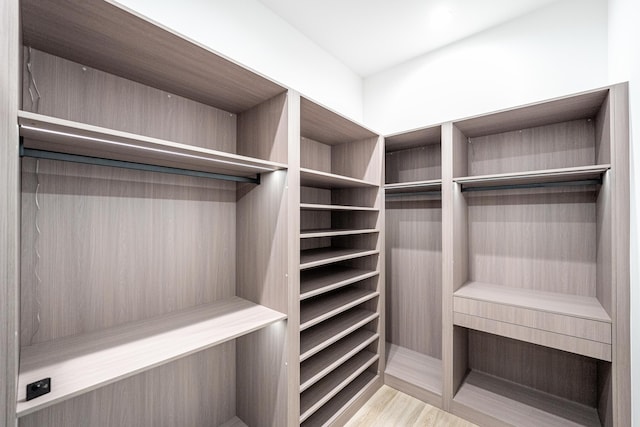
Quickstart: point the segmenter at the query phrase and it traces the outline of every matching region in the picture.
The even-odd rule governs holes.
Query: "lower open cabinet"
[[[458,350],[453,360],[457,370],[453,377],[459,386],[452,402],[453,412],[481,425],[551,426],[595,426],[610,425],[607,420],[611,415],[611,363],[585,356],[461,327],[455,327],[454,338]]]

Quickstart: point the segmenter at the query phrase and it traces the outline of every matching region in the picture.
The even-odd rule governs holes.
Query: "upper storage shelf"
[[[22,36],[25,45],[131,80],[191,99],[233,113],[245,111],[285,91],[285,88],[213,52],[204,46],[177,34],[173,31],[109,1],[95,0],[75,0],[71,1],[49,0],[21,0]]]
[[[20,111],[18,120],[24,147],[28,149],[130,162],[242,177],[252,177],[261,173],[286,168],[286,165],[194,146],[172,142],[56,118]]]
[[[19,417],[80,394],[219,344],[257,330],[286,318],[284,314],[237,297],[227,299],[172,313],[159,317],[131,323],[84,335],[77,335],[22,348],[21,355],[17,412]],[[25,402],[25,389],[27,384],[48,377],[52,378],[52,391],[36,399]]]

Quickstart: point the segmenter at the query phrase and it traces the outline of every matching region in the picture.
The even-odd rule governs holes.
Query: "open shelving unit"
[[[386,210],[385,214],[386,302],[386,336],[387,344],[385,378],[386,384],[438,407],[443,408],[442,331],[442,205],[441,201],[442,171],[441,126],[433,126],[385,137],[385,182]]]
[[[49,425],[54,419],[69,427],[86,425],[87,419],[112,420],[114,424],[149,426],[163,424],[163,408],[169,408],[179,425],[259,425],[267,411],[276,425],[287,424],[287,395],[289,370],[286,365],[287,319],[290,311],[286,281],[288,274],[287,190],[289,139],[287,111],[292,94],[287,89],[121,7],[106,1],[74,2],[24,0],[20,2],[23,79],[21,109],[15,118],[20,133],[21,174],[20,347],[16,417],[20,426]],[[26,402],[28,383],[51,377],[51,392]],[[136,392],[153,387],[154,393]]]
[[[626,87],[618,85],[569,97],[453,122],[442,127],[452,143],[443,157],[451,159],[443,178],[443,203],[452,210],[443,225],[450,239],[446,249],[447,305],[452,311],[446,341],[453,356],[449,370],[451,411],[482,425],[616,425],[625,415],[624,403],[615,404],[613,378],[621,379],[623,355],[615,346],[627,344],[616,339],[620,319],[628,318],[627,307],[615,302],[625,282],[616,279],[615,252],[622,241],[614,223],[615,211],[624,210],[626,195],[620,177],[627,176],[627,161],[617,156],[628,147],[624,135],[614,127],[626,120]],[[626,275],[624,268],[616,274]]]
[[[374,133],[302,97],[301,101],[300,184],[300,422],[304,426],[327,425],[355,410],[381,384],[379,360],[385,349],[381,348],[379,310],[383,282],[380,263],[382,220],[380,209],[382,159],[380,138]]]

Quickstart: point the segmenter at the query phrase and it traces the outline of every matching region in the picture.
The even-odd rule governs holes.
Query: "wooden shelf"
[[[233,418],[218,427],[247,427],[247,426],[242,420],[237,417],[233,417]]]
[[[385,184],[385,194],[411,193],[426,192],[435,192],[441,190],[442,182],[441,178],[436,180],[418,181],[414,182],[400,183]]]
[[[379,229],[313,229],[309,230],[301,230],[300,235],[300,239],[310,238],[333,237],[351,235],[366,234],[379,233]]]
[[[301,303],[300,314],[300,332],[308,328],[337,315],[338,314],[378,296],[379,292],[353,287],[336,291],[330,294],[317,297],[307,302]]]
[[[353,188],[366,187],[370,188],[377,187],[377,184],[359,179],[304,168],[300,168],[300,181],[302,186],[316,187],[329,189],[336,188]]]
[[[330,426],[335,420],[374,384],[379,377],[370,371],[365,371],[318,410],[304,422],[300,426],[307,427]]]
[[[65,2],[63,8],[58,0],[23,0],[21,5],[22,42],[26,45],[110,73],[207,104],[234,113],[242,112],[286,90],[287,89],[217,54],[210,49],[132,11],[107,1],[89,2]]]
[[[393,382],[392,386],[399,381],[421,389],[441,397],[442,395],[442,361],[424,354],[391,343],[387,343],[387,356],[385,372],[385,384],[389,377],[393,377]]]
[[[610,323],[611,319],[598,300],[594,297],[581,296],[539,291],[534,290],[510,287],[487,283],[477,282],[468,282],[454,293],[454,298],[465,298],[512,306],[581,318]]]
[[[455,407],[460,404],[493,417],[505,423],[512,425],[533,427],[544,426],[552,427],[583,426],[601,427],[597,409],[583,405],[507,381],[476,371],[471,371],[468,375],[454,398]]]
[[[136,163],[245,177],[253,177],[258,174],[286,168],[287,165],[193,146],[75,122],[22,111],[20,110],[18,120],[20,127],[20,134],[24,139],[24,147],[30,149]]]
[[[286,318],[284,314],[237,297],[227,299],[158,317],[130,323],[94,333],[68,337],[27,347],[21,348],[17,415],[23,416],[43,408],[155,367],[244,335]],[[50,393],[29,401],[25,401],[25,390],[28,383],[51,376],[53,389]]]
[[[300,365],[300,392],[304,391],[319,381],[359,352],[378,339],[379,334],[364,329],[360,329],[346,337],[310,358]]]
[[[370,207],[359,206],[339,205],[324,204],[320,204],[300,203],[300,209],[303,210],[336,211],[378,211],[378,208]]]
[[[564,183],[600,179],[605,172],[611,167],[609,164],[599,165],[558,169],[552,169],[490,175],[460,177],[453,180],[460,184],[463,189],[479,189],[489,187],[498,187],[519,185],[523,186],[528,185],[558,183]]]
[[[378,275],[377,271],[361,269],[338,265],[331,265],[326,267],[307,270],[301,272],[300,283],[300,299],[302,300],[334,290],[353,283]]]
[[[379,254],[378,250],[344,248],[339,248],[327,247],[329,248],[324,248],[305,250],[301,251],[300,258],[300,269],[302,270],[347,260],[357,258]]]
[[[300,422],[303,422],[327,402],[378,360],[379,356],[372,352],[364,350],[359,353],[304,392],[300,395],[300,407],[301,409]]]
[[[302,362],[334,343],[350,334],[379,317],[379,313],[363,309],[355,308],[337,316],[330,322],[326,322],[306,330],[300,334],[300,362]]]

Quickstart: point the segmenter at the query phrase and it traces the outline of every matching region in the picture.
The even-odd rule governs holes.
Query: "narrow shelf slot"
[[[364,329],[360,329],[315,355],[301,364],[300,371],[300,392],[304,391],[319,381],[359,352],[378,339],[378,334]]]
[[[301,271],[300,282],[300,299],[304,300],[345,286],[380,274],[376,271],[361,269],[338,265],[331,265],[329,266]]]
[[[363,372],[377,361],[379,357],[378,355],[369,351],[363,350],[310,388],[301,394],[300,399],[300,405],[301,411],[300,422],[303,422],[333,397],[352,382]]]
[[[601,425],[596,409],[564,399],[505,380],[476,371],[471,371],[468,375],[454,398],[454,404],[460,404],[496,418],[510,425],[533,427],[543,426],[554,427],[579,426],[600,427]]]
[[[154,318],[122,325],[93,333],[67,337],[22,348],[20,355],[19,389],[17,407],[17,416],[23,416],[59,402],[136,374],[247,334],[287,318],[284,314],[237,297],[227,299]],[[25,389],[27,384],[46,377],[52,378],[52,392],[30,401],[25,401]]]
[[[302,362],[334,343],[350,334],[376,319],[379,319],[379,313],[359,308],[355,308],[333,318],[331,322],[325,322],[306,330],[300,334],[300,362]]]
[[[303,331],[340,313],[378,296],[379,292],[353,287],[342,289],[326,295],[319,296],[301,304],[300,313],[300,331]]]
[[[376,229],[312,229],[308,230],[301,230],[300,235],[301,239],[311,238],[332,237],[352,235],[377,233],[380,231]]]
[[[489,175],[460,177],[453,180],[461,185],[463,191],[482,191],[497,190],[513,188],[532,188],[544,186],[572,185],[591,185],[600,183],[603,174],[610,168],[609,164],[558,169],[553,169]]]
[[[139,135],[46,116],[38,114],[20,111],[18,117],[20,132],[26,153],[36,154],[44,152],[78,156],[78,160],[89,158],[123,162],[123,167],[127,166],[143,165],[222,175],[255,179],[261,173],[284,169],[286,165],[262,160]]]
[[[300,269],[302,270],[352,259],[379,254],[378,250],[343,248],[326,247],[328,248],[309,249],[301,251],[300,258]]]
[[[361,206],[341,205],[326,204],[304,203],[300,203],[300,210],[335,211],[378,211],[378,208]]]
[[[304,427],[310,427],[329,426],[334,421],[361,396],[372,386],[379,377],[370,371],[365,371],[347,386],[326,403],[311,416],[300,425]]]
[[[370,187],[377,187],[377,184],[363,180],[314,170],[306,168],[300,168],[300,181],[302,186],[306,186],[330,189],[335,188],[347,188]]]
[[[442,360],[393,344],[387,342],[387,356],[385,372],[385,376],[390,376],[419,388],[440,396],[442,395]]]

